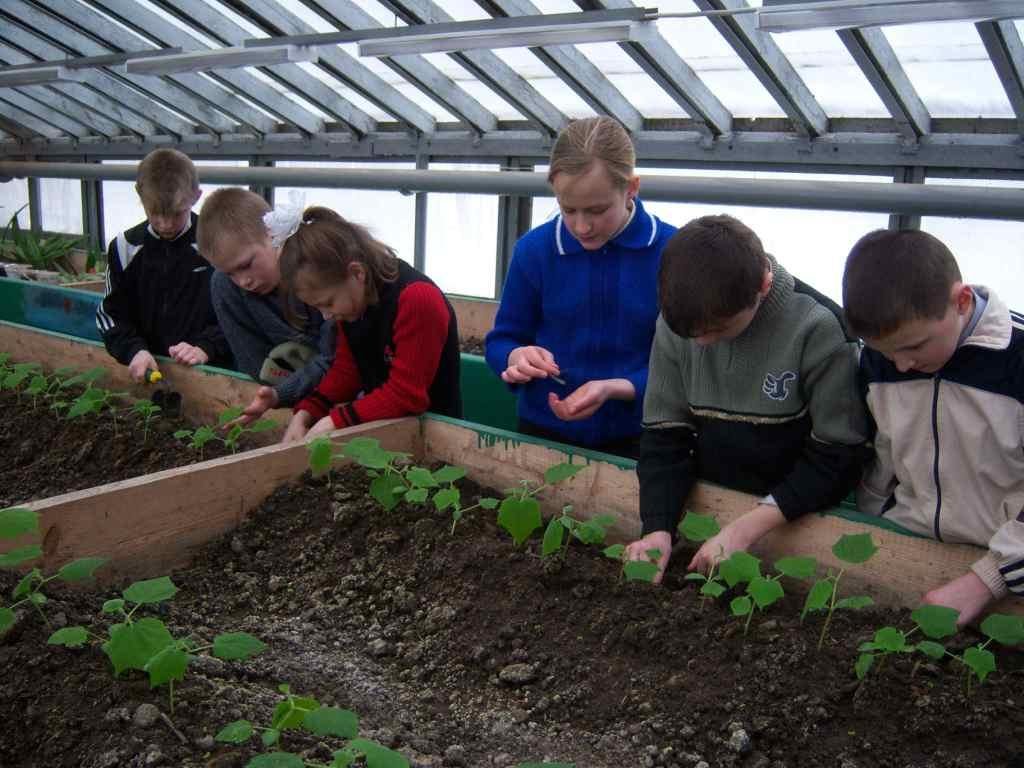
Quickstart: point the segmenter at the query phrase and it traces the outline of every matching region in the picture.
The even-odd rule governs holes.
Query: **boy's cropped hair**
[[[178,212],[187,207],[191,207],[193,203],[192,197],[199,189],[198,175],[194,164],[188,156],[177,150],[167,148],[151,151],[140,163],[137,171],[136,190],[148,214],[169,214]]]
[[[197,244],[200,252],[207,258],[216,258],[224,239],[230,237],[234,243],[242,245],[261,242],[268,236],[262,217],[272,209],[264,198],[246,189],[238,187],[227,187],[216,190],[207,198],[198,221]]]
[[[722,321],[729,319],[754,305],[763,283],[765,271],[770,263],[759,237],[748,227],[734,217],[723,214],[702,217],[691,221],[673,235],[663,250],[658,277],[659,304],[663,316],[670,329],[679,336],[687,338],[698,336]]]
[[[916,320],[937,320],[945,317],[953,284],[962,281],[960,270],[952,253],[939,239],[925,232],[913,230],[900,231],[880,229],[863,236],[853,247],[846,262],[843,280],[843,304],[848,325],[851,332],[864,338],[877,339],[891,334],[907,323]]]

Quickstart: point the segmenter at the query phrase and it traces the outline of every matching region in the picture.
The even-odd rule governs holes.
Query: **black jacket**
[[[106,293],[96,311],[96,323],[107,350],[119,362],[127,365],[138,351],[145,349],[156,355],[167,355],[169,347],[184,341],[204,349],[212,365],[231,366],[230,349],[218,324],[210,298],[210,280],[214,269],[199,255],[195,240],[197,216],[193,212],[190,227],[173,241],[165,241],[156,236],[145,221],[118,235],[109,245]]]

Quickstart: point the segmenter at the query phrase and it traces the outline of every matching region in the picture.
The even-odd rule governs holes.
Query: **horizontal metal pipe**
[[[862,182],[800,181],[796,180],[674,177],[644,174],[641,187],[644,200],[804,209],[854,211],[991,219],[1024,220],[1024,189]],[[397,190],[407,194],[426,192],[551,196],[544,173],[325,168],[229,167],[201,166],[199,170],[203,182],[221,184]],[[129,165],[0,161],[0,180],[28,177],[135,181],[136,165]]]

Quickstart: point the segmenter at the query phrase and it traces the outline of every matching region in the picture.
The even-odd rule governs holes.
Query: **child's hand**
[[[672,543],[671,534],[667,531],[654,531],[640,539],[629,544],[625,551],[625,559],[629,561],[637,561],[650,562],[647,552],[656,549],[662,553],[657,561],[658,571],[651,583],[660,584],[671,555]]]
[[[635,398],[635,390],[631,382],[625,379],[606,379],[586,382],[567,397],[561,400],[553,391],[548,396],[549,407],[558,418],[564,421],[582,420],[591,416],[609,399],[631,400]]]
[[[229,429],[236,425],[246,425],[259,418],[268,410],[277,406],[279,401],[276,390],[268,386],[260,386],[251,402],[246,407],[241,416],[225,424],[223,429]]]
[[[282,439],[282,443],[298,442],[305,437],[313,421],[313,417],[308,411],[298,411],[292,417]]]
[[[544,348],[537,346],[524,346],[513,349],[508,358],[506,370],[501,374],[502,380],[510,384],[524,384],[535,378],[546,378],[550,375],[558,376],[560,371],[551,352]]]
[[[967,573],[925,594],[923,600],[924,604],[946,606],[960,612],[957,621],[958,626],[964,626],[974,621],[994,598],[987,585],[972,570]]]
[[[719,533],[704,542],[687,566],[687,570],[706,573],[716,561],[727,559],[736,551],[747,549],[758,541],[764,534],[785,522],[785,518],[777,506],[770,504],[760,504],[721,529]]]
[[[194,346],[186,342],[181,342],[172,346],[168,350],[169,356],[178,363],[191,366],[207,363],[209,359],[208,355],[200,347]]]
[[[325,416],[316,422],[308,431],[305,436],[308,439],[321,435],[325,435],[338,429],[330,416]]]
[[[138,383],[144,382],[148,370],[156,371],[160,371],[155,359],[151,353],[147,350],[139,350],[133,357],[128,366],[129,375],[132,380]]]

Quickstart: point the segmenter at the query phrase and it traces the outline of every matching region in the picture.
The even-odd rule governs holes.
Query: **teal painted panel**
[[[95,322],[95,313],[102,296],[97,293],[27,281],[0,277],[0,320],[19,324],[95,341],[101,340]]]
[[[514,431],[517,426],[517,407],[516,398],[487,365],[483,357],[464,353],[461,357],[460,378],[463,407],[463,415],[465,420],[501,429]]]

